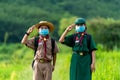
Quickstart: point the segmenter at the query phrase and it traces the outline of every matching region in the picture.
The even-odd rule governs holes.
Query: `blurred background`
[[[33,57],[33,55],[34,51],[30,50],[20,43],[21,40],[28,28],[42,20],[46,20],[52,22],[55,26],[55,31],[50,34],[57,42],[60,36],[66,28],[68,26],[73,23],[74,23],[75,19],[81,17],[85,18],[87,22],[87,32],[91,34],[96,43],[98,50],[96,53],[96,71],[93,75],[93,80],[120,80],[120,68],[118,68],[118,65],[120,65],[120,14],[119,4],[120,6],[120,0],[67,0],[0,0],[0,80],[32,80],[32,71],[31,64]],[[62,45],[58,42],[58,45],[60,49],[58,56],[55,72],[54,70],[53,74],[53,80],[69,80],[69,68],[72,50],[69,47]],[[34,30],[32,34],[28,37],[32,37],[37,35],[37,30]],[[73,29],[70,34],[75,32]]]

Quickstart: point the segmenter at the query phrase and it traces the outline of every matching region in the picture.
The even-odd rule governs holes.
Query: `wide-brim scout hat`
[[[40,21],[39,23],[34,26],[39,29],[41,26],[48,26],[49,27],[49,31],[52,32],[54,30],[54,26],[51,22],[45,21]]]
[[[76,26],[78,24],[86,24],[86,20],[83,18],[77,18],[75,21]]]

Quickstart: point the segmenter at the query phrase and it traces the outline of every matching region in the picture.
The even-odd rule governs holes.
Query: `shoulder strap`
[[[51,49],[52,55],[54,55],[54,51],[55,45],[55,40],[51,38],[51,42],[52,50]]]
[[[35,37],[34,41],[34,45],[35,49],[34,56],[35,56],[38,46],[38,41],[39,37]],[[55,40],[51,38],[51,44],[52,48],[51,53],[52,51],[52,55],[54,55],[55,41]]]
[[[38,43],[39,37],[37,37],[39,36],[35,37],[34,42],[35,52],[34,50],[34,55],[35,57],[36,53],[38,47]],[[32,69],[35,61],[34,59],[32,62],[32,63],[31,67],[32,65]]]
[[[35,57],[36,53],[38,47],[38,43],[39,37],[35,37],[34,42],[35,52],[34,50],[34,55]]]

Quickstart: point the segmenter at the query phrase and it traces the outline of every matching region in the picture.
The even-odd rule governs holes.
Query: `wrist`
[[[68,33],[70,31],[66,29],[65,32]]]
[[[25,34],[29,36],[30,33],[26,32]]]

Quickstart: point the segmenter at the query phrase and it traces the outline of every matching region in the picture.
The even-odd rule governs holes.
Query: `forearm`
[[[35,25],[31,26],[33,27],[30,27],[24,36],[21,42],[22,44],[26,44],[28,37],[35,27]]]
[[[66,29],[60,38],[59,41],[60,42],[64,42],[64,39],[68,32]]]
[[[92,53],[92,64],[95,64],[95,51],[92,51],[91,55]]]
[[[27,38],[28,40],[28,35],[26,33],[21,41],[22,44],[26,44]]]
[[[68,32],[72,30],[72,29],[75,25],[76,24],[71,24],[73,25],[68,26],[62,35],[59,40],[59,42],[64,42],[64,39]]]

